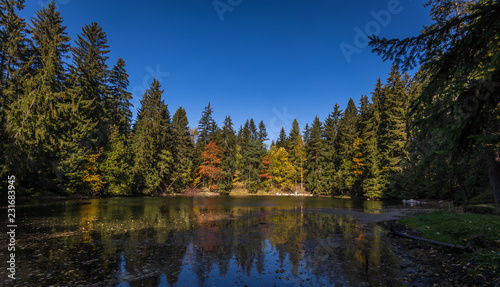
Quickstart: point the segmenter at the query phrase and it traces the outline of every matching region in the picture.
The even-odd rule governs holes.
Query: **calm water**
[[[399,261],[387,243],[385,230],[366,218],[385,212],[391,207],[379,202],[344,200],[325,198],[255,197],[224,197],[120,198],[32,204],[17,207],[18,220],[16,261],[18,265],[16,285],[37,286],[75,286],[331,286],[400,286]],[[2,255],[7,250],[5,232],[0,236]],[[1,282],[10,284],[5,272],[1,272]]]

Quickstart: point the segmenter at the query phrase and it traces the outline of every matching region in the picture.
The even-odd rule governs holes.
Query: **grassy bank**
[[[400,223],[414,229],[419,230],[424,238],[454,244],[474,247],[475,251],[463,254],[461,259],[482,266],[496,269],[500,268],[500,216],[489,214],[475,214],[469,213],[447,212],[439,211],[401,220]]]

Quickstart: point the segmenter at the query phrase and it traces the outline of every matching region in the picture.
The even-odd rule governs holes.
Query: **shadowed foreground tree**
[[[420,95],[413,104],[413,116],[417,119],[416,124],[419,132],[429,135],[434,134],[443,135],[438,142],[430,143],[440,153],[448,153],[452,155],[451,164],[455,163],[465,153],[470,154],[480,150],[487,162],[489,182],[493,191],[495,202],[500,202],[500,106],[499,88],[500,84],[500,2],[491,0],[471,1],[429,1],[426,5],[431,7],[431,15],[434,23],[424,28],[419,36],[402,39],[381,39],[375,36],[371,37],[370,46],[385,60],[394,60],[396,65],[400,65],[405,69],[413,68],[421,64],[420,72],[423,76],[425,85]]]

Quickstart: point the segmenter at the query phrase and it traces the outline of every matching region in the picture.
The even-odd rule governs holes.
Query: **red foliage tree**
[[[259,177],[263,180],[273,179],[272,178],[272,177],[273,176],[269,175],[269,170],[270,164],[269,155],[266,155],[263,159],[261,165],[262,169],[260,174]]]
[[[200,174],[204,177],[208,178],[209,185],[214,181],[221,179],[223,176],[223,171],[220,165],[223,159],[224,154],[225,150],[223,148],[219,148],[213,140],[205,148],[205,149],[201,154],[203,161],[202,165],[200,167]],[[214,188],[210,188],[211,192]]]

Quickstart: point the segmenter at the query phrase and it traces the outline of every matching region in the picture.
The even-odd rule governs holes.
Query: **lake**
[[[323,197],[288,197],[266,196],[231,197],[176,197],[113,198],[29,203],[17,206],[16,256],[17,272],[16,285],[39,286],[228,286],[401,286],[400,259],[393,253],[384,229],[374,221],[398,213],[403,209],[402,205],[373,201],[338,199]],[[7,239],[4,231],[1,236],[2,254],[7,250]],[[5,272],[1,272],[0,282],[10,283]],[[3,217],[7,211],[2,209]]]

